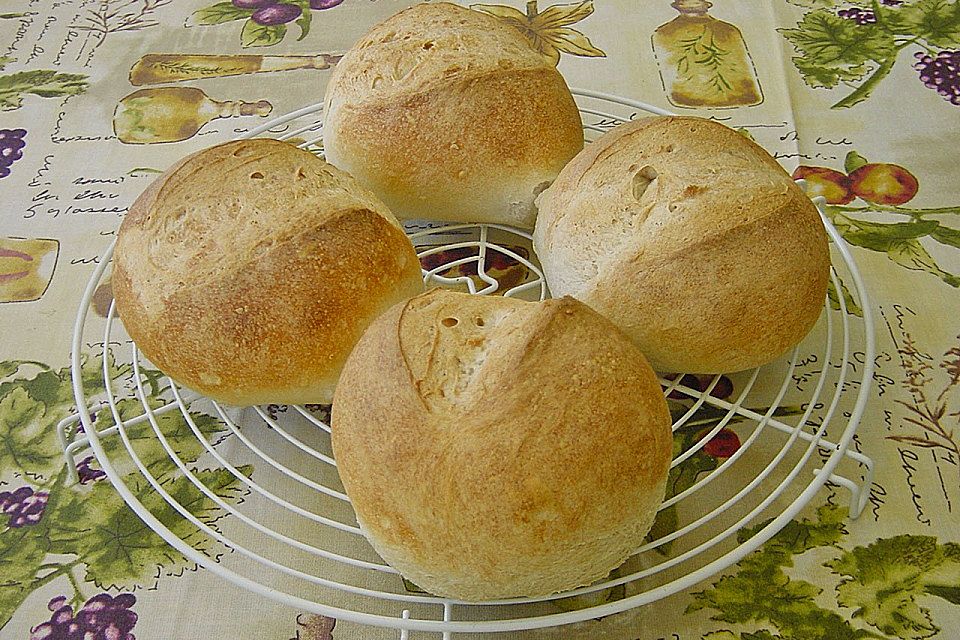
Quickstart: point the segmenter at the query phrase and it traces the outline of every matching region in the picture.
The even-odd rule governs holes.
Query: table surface
[[[960,551],[955,504],[960,510],[960,435],[955,434],[960,408],[960,346],[955,318],[960,317],[960,3],[948,0],[892,0],[840,3],[833,0],[715,1],[709,20],[681,15],[701,2],[601,0],[569,3],[507,1],[473,6],[526,29],[542,52],[554,59],[570,85],[622,95],[675,111],[714,118],[751,136],[791,171],[804,164],[833,181],[826,212],[850,244],[874,300],[878,346],[872,395],[854,445],[877,462],[868,508],[858,520],[847,519],[844,490],[826,486],[781,534],[741,562],[687,590],[636,610],[563,628],[516,633],[510,637],[737,640],[954,637],[960,627]],[[0,637],[49,638],[58,615],[90,622],[95,611],[115,623],[107,637],[308,639],[397,638],[397,633],[300,612],[231,585],[190,563],[132,517],[96,464],[81,454],[81,483],[69,484],[53,427],[74,411],[69,376],[70,334],[81,292],[131,202],[156,174],[187,153],[234,137],[278,115],[321,101],[331,63],[373,24],[411,3],[391,0],[350,0],[312,11],[304,0],[300,19],[283,26],[258,26],[250,11],[212,0],[32,0],[0,6],[0,153],[13,160],[0,170],[0,527]]]

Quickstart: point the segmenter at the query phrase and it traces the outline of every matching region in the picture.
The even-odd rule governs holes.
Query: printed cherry
[[[919,185],[917,178],[906,169],[899,165],[884,163],[868,163],[852,172],[849,176],[851,189],[853,193],[864,200],[876,204],[895,206],[906,203],[916,195]]]
[[[741,446],[739,438],[735,432],[727,428],[723,428],[708,442],[704,445],[703,450],[706,454],[716,458],[728,458],[734,454]]]
[[[823,167],[799,165],[792,175],[794,179],[805,179],[808,185],[807,192],[812,196],[823,196],[828,204],[846,204],[852,201],[854,196],[850,186],[850,178],[839,171]]]
[[[684,374],[681,380],[681,385],[704,393],[710,386],[714,377],[713,375],[704,375]],[[721,399],[725,399],[731,396],[734,390],[732,381],[725,375],[721,375],[710,392],[710,396]],[[684,400],[699,397],[697,396],[692,396],[680,390],[674,390],[667,397],[676,400]],[[670,380],[676,380],[678,374],[667,374],[665,377]]]
[[[254,9],[254,10],[278,4],[279,0],[232,0],[233,7],[234,6],[241,9]]]
[[[302,13],[302,8],[294,4],[284,3],[267,6],[259,9],[254,12],[251,17],[254,22],[266,26],[272,26],[287,23],[297,19]]]

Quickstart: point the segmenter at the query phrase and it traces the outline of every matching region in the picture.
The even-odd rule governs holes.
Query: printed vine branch
[[[918,349],[911,335],[907,333],[903,345],[898,351],[900,355],[904,373],[904,386],[912,397],[912,401],[895,400],[913,415],[903,417],[904,422],[919,428],[921,432],[904,435],[888,436],[887,439],[923,449],[938,449],[947,452],[960,462],[960,445],[955,436],[955,430],[944,425],[945,419],[960,417],[960,411],[948,412],[949,395],[960,382],[960,346],[955,346],[946,351],[939,365],[948,373],[949,378],[933,403],[928,399],[926,391],[932,381],[930,373],[934,368],[932,364],[933,358]]]
[[[171,4],[173,0],[101,0],[96,9],[91,9],[79,24],[72,25],[75,29],[95,33],[97,39],[91,50],[91,53],[101,46],[110,33],[114,33],[136,31],[157,26],[159,22],[154,15],[159,8]]]

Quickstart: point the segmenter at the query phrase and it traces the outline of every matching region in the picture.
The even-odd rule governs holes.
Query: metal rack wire
[[[814,332],[783,361],[727,379],[716,375],[706,382],[678,375],[660,379],[674,412],[674,429],[696,433],[672,461],[676,470],[703,453],[717,435],[734,430],[740,443],[687,486],[672,492],[660,510],[674,526],[662,528],[622,567],[597,584],[543,598],[523,598],[476,604],[458,602],[417,591],[377,556],[363,537],[338,478],[323,410],[309,407],[231,409],[195,395],[163,377],[160,389],[146,389],[147,362],[117,324],[112,305],[104,320],[90,313],[93,293],[108,275],[112,246],[103,257],[84,292],[73,335],[73,379],[77,406],[86,408],[58,425],[58,435],[75,480],[78,453],[90,448],[117,491],[142,520],[187,558],[236,584],[299,609],[359,623],[392,627],[405,639],[411,631],[453,633],[514,631],[576,622],[621,612],[683,590],[740,560],[780,530],[828,482],[851,491],[851,517],[857,517],[866,504],[873,471],[871,459],[849,448],[868,398],[874,363],[874,332],[871,307],[854,260],[837,231],[825,220],[834,248],[834,290],[851,283],[850,297],[862,308],[862,318],[850,314],[844,296],[837,296],[838,312],[826,307]],[[549,295],[527,233],[498,225],[444,225],[424,222],[408,224],[408,232],[418,249],[426,283],[459,288],[474,294],[543,299]],[[182,419],[201,452],[201,464],[227,473],[246,493],[242,501],[226,501],[207,486],[170,440],[161,419],[170,412]],[[582,90],[574,92],[583,113],[586,140],[640,113],[664,111],[632,100]],[[247,134],[296,140],[303,148],[322,153],[320,104],[283,117]],[[191,510],[182,496],[172,495],[153,463],[144,463],[137,443],[145,437],[162,446],[168,473],[190,482],[190,496],[208,501],[224,514],[215,523]],[[100,344],[106,393],[89,398],[82,381],[81,356],[86,344]],[[801,392],[796,391],[796,372],[812,359],[822,364]],[[214,415],[223,426],[223,437],[210,438],[196,416]],[[132,368],[124,380],[113,380],[108,362],[127,358]],[[163,502],[149,505],[134,488],[148,485]],[[854,480],[835,472],[844,458],[856,463]],[[736,533],[746,526],[758,527],[752,538],[738,541]],[[189,523],[188,534],[169,526],[171,516]],[[215,554],[198,538],[233,552]],[[140,401],[132,416],[129,401],[121,408],[121,398]],[[98,413],[112,418],[107,426],[94,418]],[[736,393],[720,393],[720,387],[731,383]]]

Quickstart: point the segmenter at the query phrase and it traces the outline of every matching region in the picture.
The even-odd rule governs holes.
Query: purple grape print
[[[12,492],[6,491],[0,493],[0,512],[10,517],[6,525],[10,528],[18,528],[38,524],[43,516],[49,496],[49,492],[43,491],[34,492],[30,486],[23,486]]]
[[[106,476],[106,473],[100,469],[89,466],[94,460],[94,456],[90,455],[83,459],[77,466],[77,471],[80,484],[88,484],[94,482],[99,479]]]
[[[255,47],[269,47],[279,44],[293,31],[292,27],[296,26],[299,31],[297,41],[302,40],[309,34],[315,13],[343,5],[344,0],[230,0],[226,2],[220,0],[194,11],[186,22],[188,27],[198,26],[211,27],[238,22],[242,24],[240,31],[240,44],[242,48]]]
[[[241,9],[258,9],[273,5],[278,4],[279,0],[232,0],[233,7],[234,6]]]
[[[48,604],[48,609],[53,612],[49,621],[39,624],[31,629],[29,640],[135,640],[135,636],[131,633],[139,617],[130,609],[137,601],[132,593],[122,593],[114,597],[107,593],[102,593],[90,598],[75,615],[73,609],[68,603],[65,595],[51,599]]]
[[[920,79],[926,87],[934,90],[946,100],[955,105],[960,105],[960,50],[942,50],[937,55],[921,52],[915,54],[916,61],[913,66],[919,73]]]
[[[297,19],[302,13],[302,9],[298,6],[293,4],[283,3],[263,7],[257,10],[252,14],[251,19],[256,23],[267,26],[277,25],[287,23]]]
[[[852,20],[856,22],[859,25],[875,24],[877,20],[875,13],[870,10],[865,10],[855,7],[853,8],[838,10],[839,17]]]
[[[24,138],[28,132],[24,129],[0,129],[0,178],[7,177],[10,173],[10,168],[13,163],[22,157],[22,150],[25,145]]]

